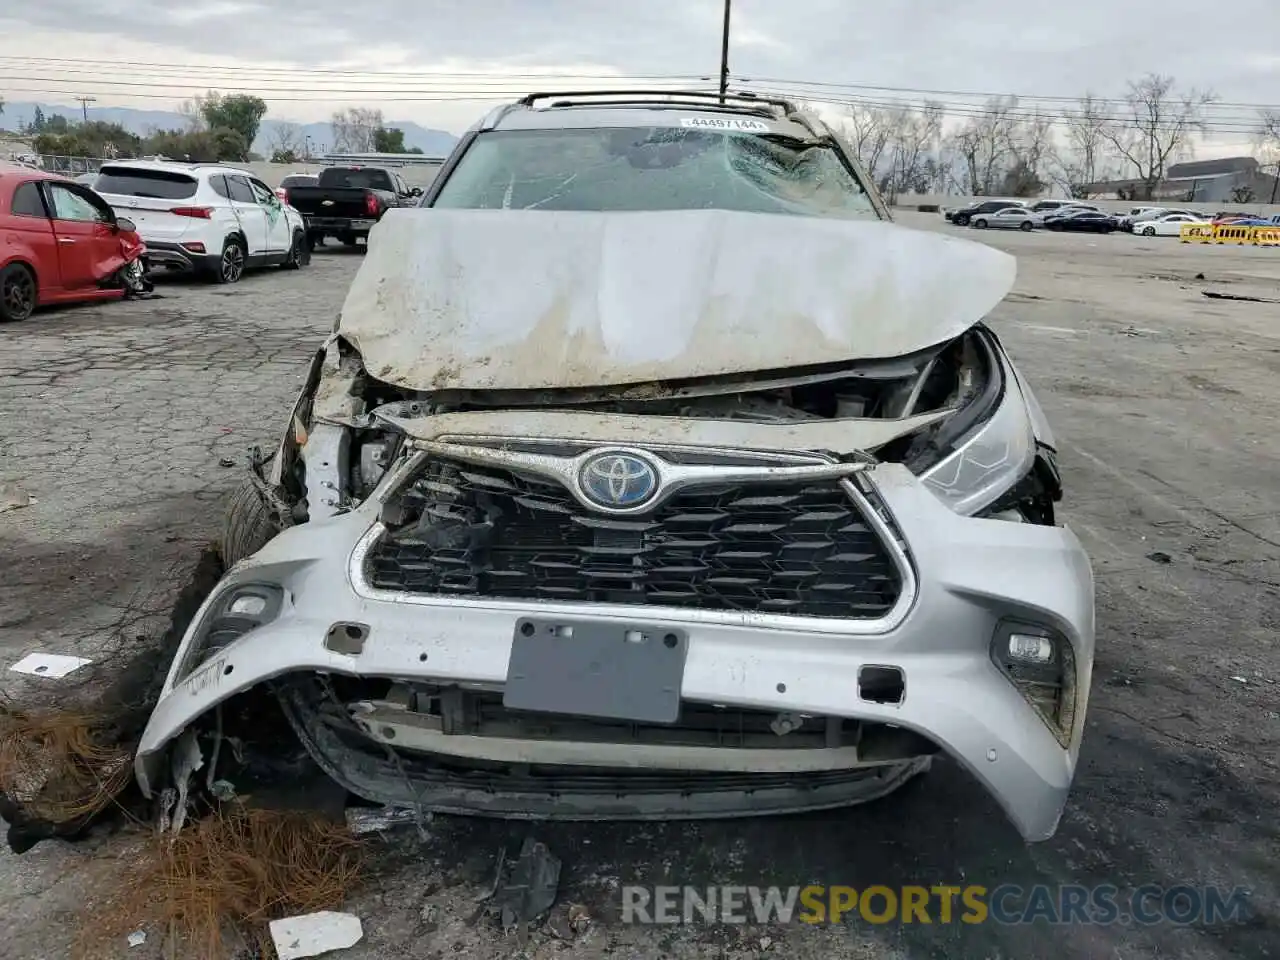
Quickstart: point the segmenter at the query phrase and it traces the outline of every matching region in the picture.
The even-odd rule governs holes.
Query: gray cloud
[[[1214,89],[1224,100],[1280,103],[1280,59],[1219,53],[1214,44],[1223,37],[1273,37],[1280,33],[1280,4],[1273,0],[1228,0],[1206,8],[1202,0],[1079,0],[1071,4],[1030,5],[1020,0],[964,0],[946,5],[932,0],[897,0],[876,5],[839,0],[734,0],[736,41],[731,56],[731,70],[740,75],[939,89],[1069,95],[1087,90],[1116,96],[1127,80],[1151,71],[1172,73],[1183,85]],[[720,0],[647,0],[641,4],[596,0],[386,0],[361,6],[340,0],[287,4],[264,0],[205,0],[203,5],[186,7],[156,0],[43,0],[9,16],[34,28],[97,33],[106,49],[112,37],[157,43],[173,48],[171,63],[193,54],[291,62],[313,68],[360,60],[364,52],[391,45],[407,55],[394,69],[437,68],[443,61],[494,64],[520,73],[544,65],[599,65],[630,74],[715,74],[719,56]],[[1230,38],[1222,49],[1238,48]]]

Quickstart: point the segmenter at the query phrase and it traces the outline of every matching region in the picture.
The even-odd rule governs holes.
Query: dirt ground
[[[1206,298],[1201,291],[1280,298],[1280,249],[1180,245],[1175,239],[966,233],[1018,255],[1020,278],[992,323],[1034,388],[1058,435],[1066,493],[1062,518],[1085,541],[1097,577],[1098,653],[1086,740],[1071,802],[1052,841],[1026,846],[983,790],[946,761],[898,795],[859,809],[777,820],[535,828],[564,863],[560,901],[584,904],[596,922],[572,944],[534,934],[528,955],[571,958],[991,958],[1234,960],[1280,956],[1280,441],[1280,305]],[[33,650],[93,653],[112,624],[150,622],[218,526],[221,499],[239,477],[247,444],[271,442],[300,384],[305,359],[329,327],[360,257],[324,250],[303,274],[263,273],[229,289],[169,281],[153,301],[51,311],[0,332],[0,477],[39,501],[0,515],[0,664]],[[618,923],[619,886],[630,883],[791,885],[1090,884],[1245,887],[1250,893],[1247,922],[1218,926],[932,924],[819,927],[635,927]],[[528,826],[437,817],[425,842],[410,830],[376,841],[373,874],[346,906],[364,921],[365,937],[341,959],[518,956],[493,921],[469,921],[501,846],[516,849]],[[64,957],[78,917],[136,848],[137,840],[111,833],[78,845],[44,842],[20,857],[0,851],[0,953],[15,960]],[[0,693],[57,697],[52,681],[22,683],[0,672]],[[959,232],[934,215],[902,213],[906,226]],[[160,938],[155,930],[147,946],[118,953],[142,958]]]

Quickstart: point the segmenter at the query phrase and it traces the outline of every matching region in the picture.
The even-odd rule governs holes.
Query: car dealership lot
[[[992,323],[1033,385],[1058,435],[1066,493],[1060,518],[1078,532],[1094,560],[1099,636],[1088,732],[1072,800],[1054,840],[1027,848],[981,789],[948,762],[907,790],[871,807],[781,820],[634,826],[557,825],[535,830],[564,861],[559,901],[583,903],[597,922],[575,943],[537,955],[749,956],[763,951],[789,957],[1262,957],[1280,939],[1280,841],[1274,813],[1280,804],[1280,657],[1275,646],[1280,620],[1280,467],[1274,425],[1280,406],[1280,328],[1276,304],[1204,298],[1202,291],[1280,298],[1280,249],[1187,245],[1166,238],[971,231],[946,225],[938,215],[900,213],[898,222],[992,244],[1019,256],[1019,280]],[[0,478],[15,481],[39,503],[0,514],[0,551],[11,560],[0,600],[0,651],[8,661],[33,648],[73,652],[148,586],[156,593],[181,580],[199,546],[218,533],[222,496],[239,480],[249,443],[269,444],[304,375],[303,363],[329,328],[361,255],[326,248],[299,274],[266,270],[228,288],[161,280],[158,299],[44,312],[0,331],[5,347],[0,374]],[[622,884],[812,884],[854,886],[1092,884],[1247,887],[1254,920],[1244,925],[1205,929],[1137,925],[1049,927],[950,923],[782,929],[624,927],[617,918]],[[493,921],[467,922],[501,845],[513,852],[528,826],[437,818],[425,846],[408,830],[371,864],[375,874],[347,907],[364,919],[365,939],[345,957],[511,955]],[[73,917],[88,890],[104,881],[127,841],[103,837],[76,848],[45,842],[21,857],[0,852],[0,898],[12,905],[3,922],[8,957],[62,956]]]

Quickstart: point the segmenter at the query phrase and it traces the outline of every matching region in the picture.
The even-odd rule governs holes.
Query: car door
[[[233,211],[239,226],[246,239],[248,256],[253,257],[266,255],[268,248],[268,225],[264,208],[260,206],[247,177],[239,174],[227,174],[225,177]]]
[[[262,210],[266,223],[266,252],[270,255],[283,254],[287,252],[292,242],[292,230],[284,209],[284,205],[271,189],[263,181],[250,177],[249,182],[259,206]]]
[[[120,241],[115,229],[115,217],[108,205],[83,186],[47,180],[43,185],[58,250],[58,260],[63,289],[70,290],[96,287],[100,280],[117,268],[120,257]]]
[[[11,218],[9,230],[17,236],[21,248],[25,248],[35,272],[38,293],[42,298],[61,289],[62,283],[57,242],[52,223],[37,181],[26,181],[16,184],[9,207]]]

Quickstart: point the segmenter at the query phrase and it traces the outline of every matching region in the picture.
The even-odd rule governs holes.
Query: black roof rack
[[[604,105],[643,104],[662,106],[673,105],[683,106],[718,107],[729,110],[753,110],[757,112],[771,112],[768,108],[774,108],[785,116],[797,112],[795,102],[782,98],[745,92],[727,93],[723,99],[717,91],[642,89],[542,92],[531,93],[517,101],[519,105],[534,107],[540,100],[566,101],[563,106],[576,105],[567,101],[577,101],[585,105],[594,103]],[[552,107],[562,105],[554,102]],[[599,98],[609,98],[602,102]]]

